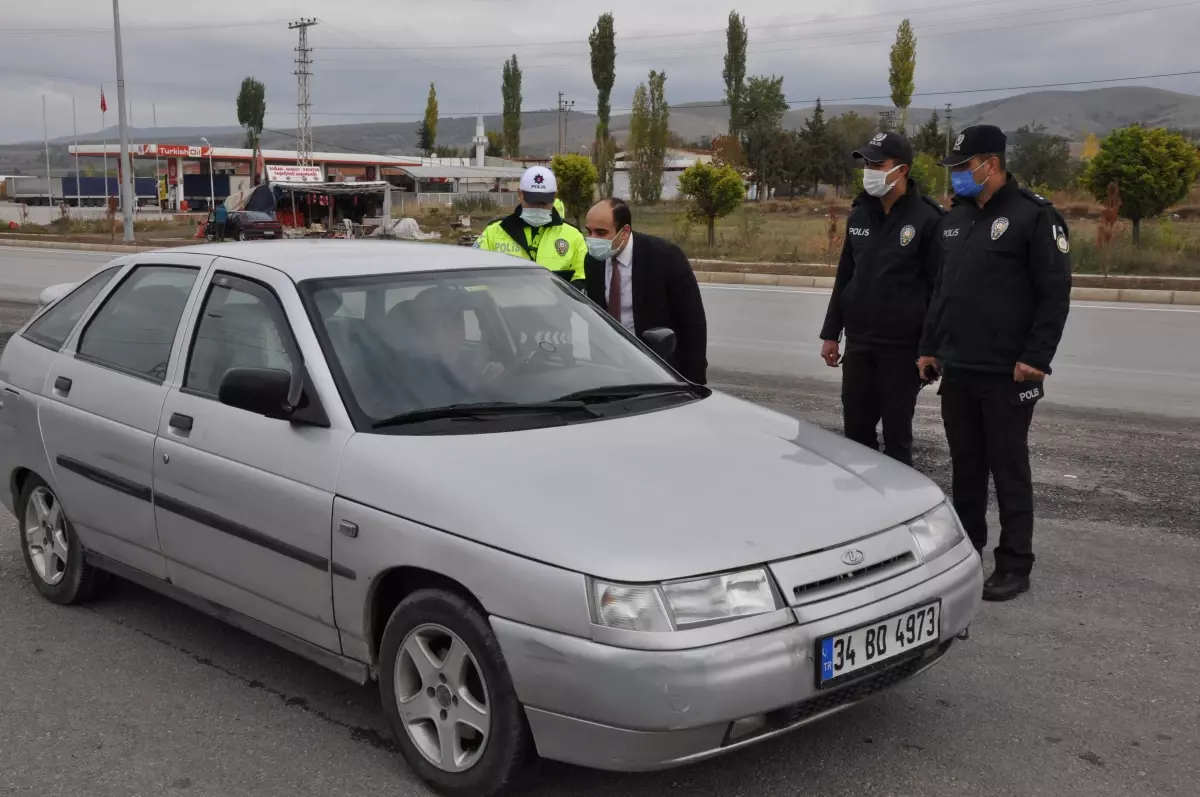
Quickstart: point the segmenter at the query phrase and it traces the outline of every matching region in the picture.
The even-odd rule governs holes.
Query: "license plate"
[[[819,661],[818,686],[829,686],[890,660],[918,650],[940,641],[940,601],[935,601],[879,620],[860,627],[820,639],[818,643]]]
[[[273,237],[275,236],[275,232],[271,231],[267,231],[266,233],[265,231],[265,237]]]

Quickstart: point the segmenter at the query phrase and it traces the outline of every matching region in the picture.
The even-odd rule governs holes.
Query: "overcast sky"
[[[412,4],[388,0],[254,0],[242,3],[185,3],[156,0],[121,0],[126,80],[135,125],[148,128],[154,104],[159,126],[234,125],[236,92],[242,78],[251,74],[267,84],[268,128],[294,128],[296,93],[293,60],[297,37],[286,22],[305,15],[322,21],[309,34],[314,53],[313,108],[315,125],[367,121],[411,121],[422,117],[429,83],[436,82],[442,116],[500,111],[501,62],[514,52],[524,68],[524,109],[553,107],[561,90],[582,111],[596,107],[586,40],[598,14],[609,10],[615,15],[618,54],[613,113],[628,109],[634,87],[653,68],[667,71],[667,98],[672,104],[721,99],[726,10],[704,11],[697,0],[610,0],[599,5],[572,0],[436,0]],[[1200,28],[1199,0],[844,0],[736,0],[750,28],[749,74],[782,74],[787,98],[798,103],[820,96],[829,101],[887,95],[888,52],[898,21],[908,15],[918,35],[917,92],[913,105],[970,104],[1017,92],[956,93],[964,90],[1150,75],[1196,69],[1194,33]],[[4,0],[0,33],[0,143],[42,139],[42,96],[46,95],[51,138],[72,134],[71,98],[77,99],[79,133],[100,129],[99,92],[103,82],[109,105],[108,124],[115,124],[117,104],[110,0]],[[1164,88],[1200,94],[1200,75],[1139,81]]]

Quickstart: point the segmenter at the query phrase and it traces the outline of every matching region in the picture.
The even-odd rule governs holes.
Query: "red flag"
[[[107,112],[107,105],[105,97],[103,88],[101,89],[100,108],[103,114]]]

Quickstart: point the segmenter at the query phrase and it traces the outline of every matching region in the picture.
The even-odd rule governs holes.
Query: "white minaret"
[[[488,140],[485,131],[482,114],[477,117],[476,133],[473,142],[476,152],[476,165],[481,167],[485,165],[485,156]]]

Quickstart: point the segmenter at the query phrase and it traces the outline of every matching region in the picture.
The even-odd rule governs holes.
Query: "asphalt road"
[[[1046,402],[1076,407],[1118,409],[1185,417],[1200,417],[1200,308],[1128,304],[1074,303],[1047,391]],[[704,295],[710,322],[710,361],[714,367],[769,375],[812,378],[836,384],[841,376],[820,361],[818,335],[828,299],[828,292],[787,289],[705,286]],[[56,283],[81,280],[115,255],[0,247],[0,298],[35,299],[42,289]]]
[[[1074,309],[1064,349],[1086,367],[1144,372],[1146,390],[1164,391],[1170,407],[1137,400],[1126,376],[1100,380],[1065,358],[1049,385],[1059,402],[1040,407],[1032,435],[1038,507],[1038,562],[1033,592],[1012,604],[985,606],[967,643],[959,644],[943,664],[912,682],[830,720],[724,759],[666,773],[618,776],[543,762],[521,795],[659,795],[670,792],[738,797],[791,797],[796,794],[984,797],[1194,795],[1200,778],[1200,585],[1200,418],[1186,378],[1198,374],[1196,338],[1200,315],[1130,310]],[[372,689],[361,689],[291,655],[129,584],[87,608],[60,609],[41,600],[27,582],[11,518],[0,523],[0,794],[107,797],[426,794],[393,751]],[[712,321],[713,386],[833,429],[839,425],[836,374],[816,363],[813,316],[825,299],[804,294],[711,289],[704,292]],[[934,395],[924,391],[917,412],[917,466],[946,487],[950,473]],[[28,308],[0,305],[0,341]],[[1064,401],[1073,389],[1091,401]],[[8,278],[0,259],[0,285]]]
[[[104,264],[120,256],[115,254],[106,254],[60,250],[49,250],[0,246],[0,298],[15,300],[35,301],[44,288],[60,283],[80,281]]]

